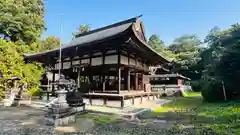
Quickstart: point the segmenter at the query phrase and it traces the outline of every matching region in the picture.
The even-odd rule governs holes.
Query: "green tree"
[[[85,24],[80,24],[80,25],[77,30],[78,31],[73,33],[73,34],[74,39],[76,35],[88,32],[90,31],[90,26],[87,24],[83,25]]]
[[[59,47],[60,43],[60,39],[55,36],[50,36],[48,37],[44,40],[41,41],[41,51],[49,50],[54,49]]]
[[[25,46],[27,45],[22,45],[16,44],[10,41],[7,42],[7,41],[0,39],[0,74],[1,72],[0,82],[1,86],[0,93],[4,93],[4,91],[8,89],[5,88],[11,87],[11,83],[8,80],[14,77],[16,77],[20,78],[20,82],[18,83],[25,85],[26,88],[30,91],[37,91],[40,84],[41,75],[43,74],[44,70],[40,63],[31,63],[25,64],[21,52],[18,51],[22,50],[20,46]]]
[[[31,94],[38,90],[38,86],[40,85],[40,81],[42,74],[44,70],[40,63],[25,63],[22,54],[27,53],[31,53],[41,51],[41,46],[40,37],[44,29],[45,29],[44,24],[44,5],[43,0],[0,0],[0,38],[1,36],[0,43],[0,76],[1,74],[0,81],[0,95],[3,94],[7,87],[11,86],[7,80],[13,78],[11,77],[16,77],[20,78],[20,84],[24,84]]]
[[[14,42],[20,40],[24,41],[26,43],[32,43],[39,39],[45,27],[44,26],[44,7],[43,0],[0,0],[0,34],[4,39],[13,41]]]
[[[86,24],[84,25],[81,24],[78,29],[80,33],[84,33],[90,31],[90,26]]]
[[[149,45],[155,50],[159,53],[166,57],[167,59],[172,60],[175,58],[174,55],[171,51],[167,50],[165,45],[163,41],[161,40],[159,36],[154,34],[155,35],[152,35],[149,37],[148,44]]]
[[[199,60],[199,53],[201,50],[201,40],[195,35],[184,35],[180,37],[175,39],[172,44],[168,46],[168,50],[172,52],[173,52],[174,56],[175,56],[176,68],[176,72],[179,72],[189,77],[194,77],[191,75],[195,74],[195,69],[192,67],[195,67],[195,65]]]
[[[225,30],[221,30],[216,27],[212,29],[206,37],[205,42],[208,46],[201,54],[201,59],[199,63],[203,70],[202,73],[202,79],[204,82],[204,87],[202,91],[204,98],[208,101],[217,101],[224,100],[223,86],[222,82],[224,82],[224,86],[226,91],[227,97],[228,100],[232,99],[236,96],[240,96],[239,85],[238,81],[240,78],[240,72],[239,68],[240,64],[240,43],[239,45],[240,37],[240,28],[239,24],[236,24]]]
[[[165,47],[164,43],[160,38],[160,37],[156,35],[152,35],[152,37],[151,35],[148,41],[148,44],[154,49],[159,50],[157,49],[162,49],[162,51]]]

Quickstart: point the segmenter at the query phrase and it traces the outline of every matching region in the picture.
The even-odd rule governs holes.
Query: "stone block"
[[[127,99],[125,100],[124,101],[124,107],[133,105],[131,103],[131,99]]]
[[[143,96],[142,99],[142,103],[146,102],[148,100],[147,96]]]
[[[104,100],[102,99],[92,99],[92,105],[95,106],[103,106],[104,104]]]
[[[61,118],[46,117],[45,118],[45,123],[46,125],[55,126],[66,125],[72,123],[74,123],[76,120],[75,114]]]
[[[88,105],[90,104],[89,101],[89,99],[87,98],[83,98],[83,102]]]
[[[77,113],[85,111],[85,106],[81,106],[77,107],[73,107],[73,110]]]
[[[153,95],[150,95],[149,98],[149,100],[153,100],[154,99]]]
[[[135,100],[135,104],[141,104],[141,97],[136,97]]]
[[[120,100],[118,101],[109,101],[108,99],[106,106],[111,107],[117,107],[117,108],[121,107],[121,101]]]

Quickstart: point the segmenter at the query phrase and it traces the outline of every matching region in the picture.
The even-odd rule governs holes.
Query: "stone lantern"
[[[66,98],[67,91],[66,88],[68,84],[69,86],[69,81],[64,78],[64,76],[61,76],[59,80],[56,85],[58,85],[58,89],[60,90],[56,91],[56,93],[58,96],[55,102],[52,103],[48,108],[45,115],[46,123],[48,125],[52,125],[56,126],[61,125],[65,125],[76,121],[75,114],[75,112],[73,108],[68,105]]]

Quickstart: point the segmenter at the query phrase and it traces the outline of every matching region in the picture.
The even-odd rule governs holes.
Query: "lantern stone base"
[[[74,107],[73,106],[73,110],[76,112],[74,113],[81,113],[85,112],[85,104],[84,106]]]
[[[75,114],[72,114],[72,115],[60,118],[56,118],[46,117],[45,118],[46,125],[53,126],[57,126],[70,124],[76,122],[76,118]]]

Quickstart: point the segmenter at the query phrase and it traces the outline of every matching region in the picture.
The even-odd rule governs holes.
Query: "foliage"
[[[59,47],[60,43],[60,39],[54,36],[50,36],[48,37],[44,40],[41,41],[41,45],[40,50],[42,51],[51,50]]]
[[[232,25],[230,29],[223,31],[224,35],[222,38],[223,39],[219,41],[219,43],[223,48],[223,52],[221,56],[221,58],[217,64],[216,62],[216,75],[224,82],[227,93],[228,99],[231,99],[236,97],[234,96],[240,97],[239,82],[238,80],[240,79],[240,68],[239,70],[240,64],[240,25],[238,24],[234,25]]]
[[[39,39],[44,29],[44,5],[42,0],[0,0],[0,34],[4,39],[9,40],[14,42],[20,40],[24,41],[26,43],[32,43]]]
[[[21,46],[21,45],[13,43],[14,42],[7,41],[0,39],[0,61],[1,61],[0,65],[0,69],[2,77],[0,79],[0,84],[1,84],[6,88],[12,87],[11,86],[11,82],[8,81],[8,80],[13,78],[14,77],[18,77],[20,80],[19,84],[25,85],[25,88],[28,90],[37,89],[40,84],[39,82],[41,78],[41,76],[44,71],[44,70],[41,64],[37,63],[29,63],[25,64],[24,61],[22,54],[19,51],[23,49],[24,47]]]
[[[172,51],[175,55],[176,62],[178,67],[175,68],[176,72],[179,72],[183,74],[183,75],[190,76],[189,74],[193,73],[195,69],[191,69],[197,62],[199,59],[199,53],[201,49],[200,47],[201,43],[197,36],[193,35],[184,35],[180,37],[175,39],[172,44],[168,46],[168,50]]]
[[[240,60],[240,46],[239,42],[240,38],[240,27],[237,23],[236,25],[232,25],[229,29],[223,30],[218,29],[220,28],[215,28],[210,31],[205,40],[205,41],[208,46],[201,55],[201,61],[199,61],[199,65],[202,69],[202,79],[209,78],[204,80],[204,85],[203,94],[204,98],[209,101],[218,101],[223,100],[223,86],[221,82],[224,81],[224,87],[226,91],[227,99],[230,100],[240,96],[239,85],[238,80],[240,76],[239,64]]]
[[[74,39],[76,35],[88,32],[90,31],[90,26],[87,24],[83,25],[85,24],[80,24],[79,28],[77,29],[78,31],[74,33],[73,34]]]
[[[80,24],[79,28],[78,29],[80,33],[84,33],[90,31],[90,26],[86,24],[84,25]]]
[[[0,37],[3,39],[0,39],[0,75],[1,73],[0,82],[1,87],[0,91],[1,95],[7,90],[12,87],[11,85],[11,81],[7,81],[14,77],[20,78],[19,85],[24,85],[27,90],[33,91],[37,91],[40,84],[39,82],[44,71],[42,65],[38,63],[24,63],[24,59],[22,55],[24,53],[32,53],[41,51],[41,46],[40,37],[42,33],[45,28],[44,23],[44,5],[43,0],[0,0]]]
[[[173,71],[184,75],[192,79],[192,85],[193,89],[197,89],[202,91],[202,95],[206,101],[219,101],[224,100],[223,95],[223,88],[225,88],[228,101],[229,100],[234,99],[240,97],[239,83],[238,82],[240,76],[240,72],[239,68],[240,64],[240,43],[239,45],[240,37],[240,24],[236,24],[225,30],[222,30],[217,27],[213,28],[206,37],[204,41],[206,47],[202,47],[202,42],[194,35],[184,35],[174,40],[173,44],[170,45],[166,48],[173,53],[175,58],[175,67]],[[224,82],[224,85],[221,83]]]
[[[5,87],[0,85],[0,101],[3,97],[4,99],[5,93]]]
[[[221,84],[222,83],[216,80],[209,80],[209,82],[207,82],[204,86],[202,90],[202,96],[203,96],[205,101],[212,102],[214,102],[224,100],[224,96]]]
[[[159,36],[155,35],[151,35],[148,41],[148,44],[154,49],[164,49],[165,47],[164,43],[160,38]]]
[[[152,35],[149,37],[148,44],[149,45],[155,50],[159,53],[166,57],[167,58],[173,60],[175,57],[171,51],[167,50],[167,49],[164,43],[160,38],[159,36],[154,34],[155,35]]]

